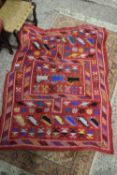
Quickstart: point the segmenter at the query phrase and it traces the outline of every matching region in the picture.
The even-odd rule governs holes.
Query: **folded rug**
[[[111,110],[109,98],[109,92],[107,76],[108,72],[107,58],[106,54],[105,43],[107,34],[105,29],[89,25],[81,25],[77,27],[70,27],[59,29],[44,30],[27,24],[25,24],[19,34],[20,46],[14,58],[11,70],[7,75],[5,83],[5,87],[3,99],[3,109],[0,124],[0,149],[21,149],[66,150],[70,150],[91,149],[101,151],[108,153],[113,153],[111,119]]]

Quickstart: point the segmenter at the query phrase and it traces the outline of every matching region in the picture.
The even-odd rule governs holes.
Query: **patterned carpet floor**
[[[88,175],[89,173],[92,162],[95,155],[95,151],[83,151],[81,152],[75,151],[57,152],[35,151],[30,151],[32,152],[26,151],[0,151],[0,157],[1,161],[0,162],[4,164],[4,169],[7,168],[7,172],[14,172],[15,175],[15,171],[19,172],[19,174],[17,175],[31,175],[29,174],[42,175]],[[111,93],[111,98],[113,93],[117,78],[116,76],[117,72],[117,62],[116,57],[117,53],[116,49],[117,41],[117,34],[109,31],[109,34],[107,44],[110,72],[109,77]],[[53,25],[53,27],[58,27],[71,26],[75,26],[80,24],[83,23],[75,19],[61,15],[59,15],[55,21]],[[93,163],[92,171],[92,175],[96,175],[96,174],[98,170],[94,168],[93,168],[96,163],[100,156],[98,155],[97,154]],[[1,75],[5,77],[6,71],[1,71]],[[113,102],[114,106],[116,106],[115,99]],[[3,88],[4,87],[0,86],[1,90],[2,93]],[[105,156],[103,156],[102,160],[105,160]],[[113,117],[114,119],[116,112],[115,114],[114,112]],[[7,59],[6,57],[6,61],[11,62]],[[0,66],[1,70],[3,65]],[[4,61],[3,64],[5,64]],[[115,95],[117,95],[116,92]],[[105,170],[106,172],[106,167]]]

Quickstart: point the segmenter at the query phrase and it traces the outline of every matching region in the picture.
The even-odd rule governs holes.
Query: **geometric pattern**
[[[77,27],[69,27],[65,28],[44,30],[28,24],[25,24],[19,34],[20,46],[14,58],[11,70],[6,77],[4,94],[3,99],[3,109],[0,124],[0,149],[34,149],[41,150],[39,149],[48,150],[70,150],[91,149],[108,153],[113,153],[111,119],[111,108],[109,98],[108,80],[107,76],[108,74],[107,55],[106,57],[105,43],[107,35],[104,28],[97,27],[90,25],[81,25]]]

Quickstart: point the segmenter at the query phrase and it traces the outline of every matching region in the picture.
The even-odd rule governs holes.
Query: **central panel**
[[[38,94],[45,95],[45,96],[50,94],[51,95],[56,95],[54,94],[61,95],[59,94],[70,95],[84,95],[84,88],[85,90],[84,83],[84,65],[79,63],[77,64],[73,64],[67,63],[59,64],[42,63],[38,61],[34,62],[33,71],[31,79],[31,86],[32,84],[31,90],[31,94]]]

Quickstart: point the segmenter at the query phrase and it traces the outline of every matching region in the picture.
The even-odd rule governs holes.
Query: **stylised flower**
[[[86,110],[86,112],[89,116],[90,115],[93,113],[93,110],[89,108]]]

